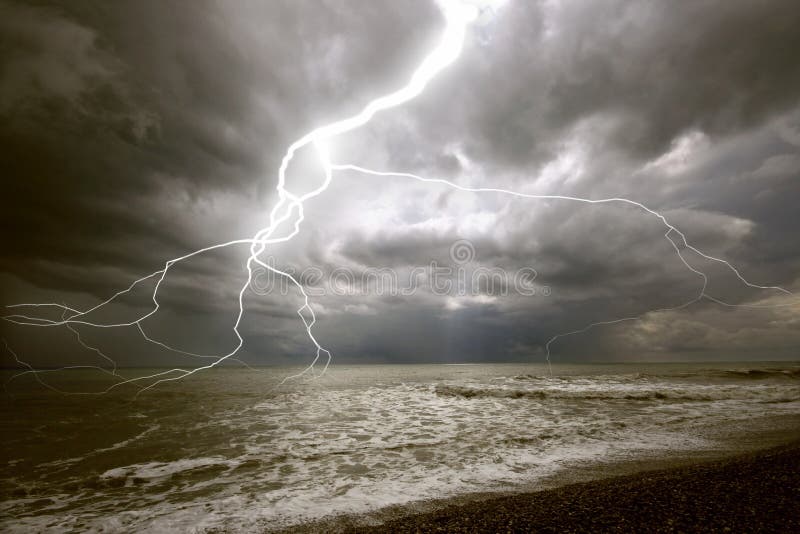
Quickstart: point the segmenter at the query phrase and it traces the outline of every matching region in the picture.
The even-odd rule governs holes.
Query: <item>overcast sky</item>
[[[442,31],[443,19],[432,1],[304,1],[138,2],[0,2],[0,155],[2,168],[0,278],[2,303],[59,302],[78,308],[92,306],[173,258],[215,243],[254,236],[266,223],[276,197],[277,168],[287,146],[311,128],[356,113],[368,100],[401,86]],[[730,260],[750,282],[800,291],[800,31],[800,4],[793,0],[641,1],[510,0],[472,25],[462,55],[412,103],[380,114],[366,127],[331,143],[333,161],[451,180],[464,186],[512,189],[532,194],[630,198],[662,213],[705,253]],[[646,314],[648,310],[677,306],[697,296],[703,280],[680,262],[659,219],[633,206],[534,200],[457,191],[440,185],[338,171],[329,190],[305,204],[306,219],[294,241],[266,250],[273,265],[306,272],[318,320],[316,335],[338,362],[544,361],[543,345],[554,335],[580,329],[593,322],[642,315],[642,320],[597,328],[556,341],[552,361],[796,359],[800,345],[800,303],[776,291],[747,288],[730,271],[687,251],[686,260],[711,278],[707,293],[726,302],[764,308],[724,306],[705,300],[679,311]],[[175,266],[161,287],[161,311],[142,324],[151,336],[185,350],[213,354],[236,346],[232,330],[248,249],[240,245]],[[314,353],[296,311],[300,295],[255,290],[246,294],[242,359],[250,363],[306,363]],[[22,358],[38,366],[98,362],[66,328],[35,328],[2,323],[0,333]],[[135,328],[109,330],[77,326],[82,338],[127,365],[186,364],[192,360],[143,342]],[[526,295],[478,284],[464,295],[436,291],[429,276],[432,263],[472,277],[477,268],[513,276],[524,268],[537,274]],[[337,295],[330,283],[377,269],[394,272],[403,286],[422,268],[416,291],[379,291],[371,285]],[[99,322],[130,320],[148,311],[153,284],[146,284],[90,319]],[[290,173],[297,188],[320,183],[318,168]],[[466,247],[469,258],[452,257],[455,242]]]

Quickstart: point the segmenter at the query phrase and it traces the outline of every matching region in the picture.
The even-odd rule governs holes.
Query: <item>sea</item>
[[[90,394],[106,387],[102,373],[79,370],[39,375],[70,394],[52,392],[27,374],[9,381],[13,373],[3,372],[7,390],[2,393],[2,457],[0,479],[0,530],[7,532],[73,531],[202,532],[269,531],[338,517],[369,516],[382,510],[474,495],[531,490],[589,466],[735,449],[754,430],[797,433],[800,410],[800,363],[560,364],[523,364],[331,366],[323,376],[306,375],[279,384],[297,368],[221,368],[204,371],[180,381],[162,384],[137,396],[121,388],[102,395]],[[134,376],[163,370],[128,369],[119,374]]]

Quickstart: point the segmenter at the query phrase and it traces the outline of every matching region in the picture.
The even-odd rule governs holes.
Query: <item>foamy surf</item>
[[[334,515],[369,513],[386,506],[474,493],[535,486],[537,482],[587,463],[631,459],[660,453],[715,448],[757,419],[788,417],[800,414],[800,384],[796,366],[729,367],[703,365],[656,366],[557,366],[554,378],[541,366],[502,365],[337,367],[320,380],[294,382],[265,398],[264,391],[289,371],[218,370],[142,397],[133,404],[113,403],[103,411],[96,410],[98,399],[31,396],[14,402],[53,402],[37,421],[14,421],[15,436],[6,445],[9,459],[2,480],[4,531],[74,530],[102,531],[132,530],[149,532],[271,529]],[[714,426],[734,432],[716,436],[707,431]],[[5,415],[13,420],[13,405]]]

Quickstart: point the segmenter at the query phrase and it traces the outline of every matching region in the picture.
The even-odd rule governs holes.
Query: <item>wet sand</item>
[[[795,443],[728,459],[573,484],[537,492],[506,496],[447,506],[437,510],[393,519],[377,526],[353,526],[343,530],[353,533],[392,532],[585,532],[612,531],[635,532],[800,532],[800,441]]]

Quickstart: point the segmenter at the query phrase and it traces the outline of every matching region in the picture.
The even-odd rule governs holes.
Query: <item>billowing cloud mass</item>
[[[288,144],[316,125],[352,114],[370,99],[400,86],[437,37],[443,22],[434,2],[288,1],[227,2],[0,3],[0,155],[2,167],[0,278],[2,302],[62,302],[74,307],[90,307],[177,256],[210,244],[253,236],[269,219],[280,160]],[[724,0],[697,2],[508,0],[472,27],[461,57],[410,104],[378,115],[367,127],[332,142],[333,161],[450,180],[464,186],[514,189],[527,193],[594,198],[626,197],[658,210],[707,253],[726,258],[750,281],[800,291],[800,61],[800,6],[792,0]],[[658,219],[633,206],[521,199],[494,193],[480,195],[410,180],[339,171],[328,191],[306,203],[306,220],[297,239],[266,251],[272,264],[301,273],[318,313],[317,336],[339,362],[543,361],[545,342],[558,334],[582,329],[593,322],[641,315],[641,320],[600,327],[556,341],[553,361],[622,360],[786,359],[796,357],[800,339],[797,298],[744,286],[731,271],[690,252],[687,261],[710,275],[708,294],[732,306],[703,300],[679,311],[646,312],[681,305],[697,296],[703,280],[680,262]],[[246,247],[231,247],[176,266],[163,285],[160,312],[143,324],[152,336],[186,350],[212,354],[232,348],[237,291],[245,279]],[[308,362],[313,348],[297,315],[298,292],[260,272],[246,298],[243,360],[252,364]],[[91,362],[97,355],[80,346],[70,330],[2,324],[0,334],[27,360],[40,366]],[[164,365],[192,361],[143,342],[135,329],[83,328],[80,335],[126,365]],[[91,319],[102,322],[131,318],[152,306],[147,284]],[[313,164],[289,174],[296,188],[314,187],[322,177]]]

